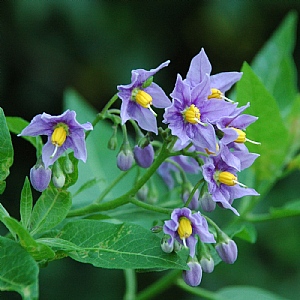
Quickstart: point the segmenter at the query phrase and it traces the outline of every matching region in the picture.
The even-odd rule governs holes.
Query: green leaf
[[[10,132],[11,132],[15,134],[20,134],[23,129],[30,124],[29,123],[29,122],[19,117],[6,117],[7,124]],[[38,149],[38,155],[41,155],[41,149],[43,145],[42,138],[39,136],[35,137],[27,136],[22,136],[22,138],[28,141],[37,149]]]
[[[35,260],[39,261],[41,260],[45,260],[52,259],[55,255],[53,251],[47,246],[36,242],[27,230],[16,220],[10,217],[5,217],[0,221],[2,221],[13,235],[13,236],[17,236],[20,244],[23,248],[27,250],[27,252],[31,254]]]
[[[287,299],[270,292],[270,291],[265,290],[260,288],[248,286],[230,286],[232,287],[227,287],[220,290],[215,294],[220,297],[224,297],[224,299],[237,300],[243,299],[244,300],[254,300],[252,299],[261,300],[287,300]]]
[[[77,220],[66,224],[58,235],[59,238],[70,242],[80,248],[80,250],[75,250],[69,253],[70,257],[80,262],[93,264],[95,267],[124,269],[128,268],[135,269],[186,269],[187,253],[183,257],[174,253],[167,254],[162,251],[160,245],[160,238],[149,230],[138,225],[126,223],[120,224],[115,224],[93,220]]]
[[[21,224],[25,227],[23,228],[28,228],[29,223],[30,221],[33,204],[33,200],[31,190],[30,183],[27,177],[26,176],[25,180],[21,194],[20,207]]]
[[[256,56],[252,64],[253,70],[257,74],[264,84],[266,88],[276,100],[281,112],[282,116],[285,116],[290,110],[297,93],[297,87],[296,68],[292,58],[292,54],[295,44],[296,36],[297,14],[294,12],[289,13],[280,26],[274,33],[270,39]]]
[[[31,234],[34,235],[42,233],[53,228],[57,225],[64,220],[71,206],[72,202],[71,196],[69,192],[64,190],[59,190],[53,187],[48,187],[42,194],[35,205],[31,217]]]
[[[0,135],[1,139],[0,146],[0,195],[4,192],[6,184],[4,180],[6,179],[9,174],[9,169],[13,162],[13,149],[12,145],[11,138],[7,125],[3,110],[0,107]]]
[[[281,174],[285,159],[288,142],[288,132],[282,120],[279,109],[275,100],[272,96],[266,89],[247,63],[244,63],[242,70],[244,73],[241,80],[237,84],[237,102],[243,105],[251,101],[251,106],[247,109],[246,113],[259,117],[258,121],[250,125],[247,129],[247,137],[253,140],[261,142],[261,145],[254,145],[247,142],[247,146],[251,152],[259,153],[260,157],[256,161],[251,167],[255,174],[255,178],[257,182],[256,188],[260,194],[265,194],[272,185]]]
[[[5,291],[15,291],[22,295],[23,300],[33,300],[38,299],[38,275],[39,269],[36,263],[32,257],[17,243],[9,239],[0,236],[0,290]]]

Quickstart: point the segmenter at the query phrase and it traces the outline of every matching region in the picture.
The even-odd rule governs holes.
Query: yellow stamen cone
[[[188,238],[192,233],[192,228],[190,220],[184,217],[181,217],[179,221],[179,226],[177,230],[177,231],[179,235],[180,239],[183,239],[181,240]]]

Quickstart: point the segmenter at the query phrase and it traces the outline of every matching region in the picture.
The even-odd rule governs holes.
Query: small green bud
[[[146,88],[150,86],[152,84],[153,80],[153,76],[149,77],[146,81],[143,82],[142,87],[142,88]]]

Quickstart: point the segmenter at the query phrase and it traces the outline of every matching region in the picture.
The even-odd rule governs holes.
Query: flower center
[[[239,129],[232,127],[232,129],[234,129],[238,134],[238,136],[236,140],[234,140],[234,142],[239,143],[245,143],[247,141],[254,144],[258,144],[258,145],[261,143],[253,141],[247,138],[246,137],[246,133],[243,131]]]
[[[156,116],[158,115],[152,110],[152,109],[150,105],[152,105],[152,97],[148,93],[143,90],[138,89],[134,89],[132,93],[132,99],[136,101],[135,102],[142,106],[142,107],[147,108]]]
[[[190,220],[185,217],[181,217],[179,220],[179,226],[177,230],[178,233],[180,238],[181,239],[183,240],[189,237],[192,233],[192,228]]]
[[[218,180],[219,182],[229,186],[234,186],[237,182],[237,177],[231,173],[226,171],[224,171],[219,173]]]
[[[229,102],[234,103],[234,101],[224,96],[224,95],[219,89],[213,88],[211,89],[211,93],[208,97],[208,99],[223,99]]]
[[[67,125],[63,123],[59,123],[55,127],[51,137],[51,141],[52,143],[55,147],[53,154],[49,157],[53,158],[55,155],[57,151],[58,147],[61,147],[65,141],[68,134],[68,127]]]
[[[243,187],[247,188],[247,186],[237,181],[237,177],[233,174],[227,171],[216,171],[214,175],[214,178],[217,183],[222,183],[228,186],[233,186],[237,184]]]
[[[201,124],[200,119],[200,117],[201,115],[199,110],[193,103],[190,107],[186,108],[183,112],[184,120],[189,123],[194,124]]]

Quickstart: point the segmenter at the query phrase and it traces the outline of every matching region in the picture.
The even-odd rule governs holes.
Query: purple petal
[[[199,54],[194,57],[191,62],[186,78],[186,82],[192,87],[196,86],[198,84],[203,80],[206,75],[206,74],[210,75],[212,68],[208,58],[203,48],[202,48]]]
[[[210,78],[211,84],[211,88],[215,88],[218,89],[223,93],[224,93],[232,87],[232,85],[239,81],[242,76],[243,73],[241,72],[225,72],[217,74],[211,76]]]
[[[147,80],[147,79],[155,74],[161,69],[169,65],[170,61],[171,60],[167,60],[167,61],[161,64],[156,68],[149,71],[147,71],[143,69],[137,69],[133,71],[138,74],[139,78],[139,81],[142,83]]]
[[[145,92],[147,92],[152,98],[152,103],[154,107],[163,108],[169,107],[171,105],[171,101],[170,100],[166,95],[162,88],[157,85],[156,83],[152,83],[149,87],[145,88]]]

